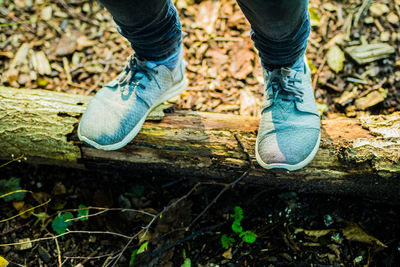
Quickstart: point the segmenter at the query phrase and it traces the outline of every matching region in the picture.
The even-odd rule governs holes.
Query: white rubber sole
[[[116,150],[121,148],[128,144],[131,140],[132,141],[141,129],[147,117],[152,110],[154,108],[160,104],[181,93],[185,90],[187,85],[187,81],[185,77],[180,82],[169,89],[162,94],[156,101],[151,108],[147,111],[143,117],[133,129],[129,133],[123,140],[119,142],[114,144],[104,145],[99,144],[94,141],[87,138],[86,136],[80,135],[79,125],[78,127],[78,136],[80,140],[98,149],[105,150]]]
[[[259,165],[264,168],[267,169],[285,169],[289,171],[294,171],[302,168],[309,164],[312,161],[316,154],[319,148],[320,144],[320,140],[321,134],[319,134],[318,140],[315,146],[310,154],[302,161],[298,163],[293,165],[282,163],[274,163],[268,164],[264,162],[263,161],[260,156],[258,152],[258,140],[256,140],[256,144],[255,151],[256,159]]]

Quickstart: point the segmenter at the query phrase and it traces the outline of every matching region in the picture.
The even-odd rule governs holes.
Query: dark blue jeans
[[[263,65],[268,69],[293,65],[298,59],[304,55],[310,30],[307,0],[236,0],[251,25],[251,36],[258,51]],[[170,0],[99,0],[112,15],[122,35],[129,40],[137,55],[149,60],[162,60],[175,51],[181,42],[181,26],[177,11]]]

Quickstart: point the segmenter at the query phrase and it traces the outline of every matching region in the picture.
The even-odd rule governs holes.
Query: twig
[[[315,74],[313,78],[312,87],[314,90],[315,92],[317,84],[319,76],[319,75],[322,71],[322,70],[326,63],[327,59],[327,58],[328,57],[324,56],[322,61]]]
[[[233,187],[250,173],[251,169],[250,167],[249,169],[245,171],[242,175],[232,182],[226,185],[225,186],[219,193],[210,203],[196,218],[192,221],[188,227],[186,227],[186,231],[188,231],[199,218],[203,216],[206,211],[215,203],[224,192]]]
[[[216,37],[212,39],[218,42],[240,42],[244,39],[243,38],[233,37]]]
[[[7,234],[11,232],[13,232],[17,230],[28,226],[36,220],[34,219],[26,223],[13,228],[7,230],[2,232],[1,234],[0,232],[0,236],[6,235]]]
[[[207,234],[211,235],[215,235],[214,229],[216,229],[222,225],[226,223],[225,222],[205,228],[199,230],[172,243],[166,246],[152,252],[151,254],[151,258],[157,257],[159,260],[163,253],[164,253],[172,248],[189,240],[196,238],[201,235],[205,235]],[[135,263],[137,264],[142,262],[140,261],[139,261]]]
[[[354,27],[358,27],[358,24],[361,17],[364,12],[364,11],[369,5],[371,1],[372,0],[364,0],[362,4],[357,13],[356,13],[354,17],[353,24]]]
[[[54,239],[54,240],[56,244],[57,254],[57,255],[59,266],[60,267],[62,266],[61,257],[61,253],[58,242],[57,238]]]
[[[3,27],[7,27],[17,25],[28,23],[32,23],[32,20],[27,20],[23,21],[18,21],[10,23],[6,23],[0,24],[0,28]]]
[[[334,90],[338,92],[344,91],[343,90],[343,89],[338,87],[338,86],[335,85],[330,83],[326,83],[325,86]]]
[[[0,168],[4,167],[9,164],[16,161],[20,161],[21,159],[25,159],[26,161],[26,159],[23,154],[22,155],[16,158],[14,158],[11,160],[1,165],[0,164]],[[13,155],[12,156],[13,158]]]
[[[88,254],[90,255],[81,262],[82,266],[84,266],[87,261],[99,252],[96,250],[94,251],[90,254]]]
[[[92,253],[88,256],[64,256],[65,259],[74,259],[79,260],[79,259],[87,261],[87,260],[91,260],[100,259],[106,257],[108,257],[116,255],[117,252],[113,252],[115,253],[110,253],[97,256],[90,256],[94,253]],[[97,254],[97,251],[96,252]]]
[[[99,23],[94,20],[90,20],[86,18],[86,17],[79,13],[73,12],[70,10],[74,9],[68,5],[64,0],[58,0],[58,1],[68,13],[69,14],[73,17],[78,19],[87,23],[95,26],[99,26]]]
[[[67,82],[70,83],[72,82],[72,78],[70,73],[70,69],[68,59],[65,57],[62,58],[64,70],[67,77]]]
[[[87,90],[86,95],[88,95],[99,86],[100,83],[103,79],[105,73],[107,73],[110,67],[111,60],[110,62],[110,60],[112,56],[113,52],[111,51],[109,55],[107,56],[106,60],[107,62],[100,76],[92,87],[90,87],[88,91]]]
[[[154,218],[154,217],[158,215],[141,210],[134,209],[118,208],[111,208],[93,207],[84,207],[86,208],[78,209],[67,209],[62,211],[71,211],[88,210],[93,209],[102,210],[98,212],[93,214],[90,214],[66,220],[65,222],[79,220],[83,218],[86,218],[100,215],[101,214],[110,211],[135,212],[143,214]]]
[[[0,247],[10,246],[14,246],[29,243],[33,243],[48,240],[52,240],[66,235],[73,234],[97,234],[112,235],[125,238],[126,239],[130,239],[131,237],[126,235],[114,232],[104,231],[70,231],[65,233],[54,236],[49,237],[45,237],[31,240],[27,241],[16,242],[12,243],[8,243],[0,244]]]
[[[77,83],[70,81],[72,82],[67,81],[67,84],[75,87],[87,90],[89,90],[89,88],[83,85],[81,85]]]
[[[34,210],[40,207],[48,204],[51,200],[50,198],[49,200],[36,206],[25,210],[21,212],[16,215],[10,217],[6,219],[0,220],[0,223],[2,223],[13,219],[17,217],[21,216],[21,215]],[[15,193],[19,193],[23,192],[25,193],[27,192],[33,194],[33,192],[28,190],[14,190],[16,191],[9,192],[0,196],[0,198],[3,198],[7,196]]]
[[[161,217],[164,213],[185,199],[195,191],[200,184],[201,183],[196,183],[190,191],[180,198],[164,208],[164,209],[155,216],[153,218],[142,231],[140,231],[133,236],[132,236],[119,254],[112,266],[115,266],[118,262],[120,258],[129,246],[130,244],[133,240],[135,238],[144,230],[143,236],[142,237],[146,236],[147,233],[152,224],[154,223],[156,219]]]
[[[18,18],[14,16],[11,12],[9,12],[6,8],[0,7],[0,12],[3,16],[11,18],[14,21],[23,25],[26,29],[35,34],[36,32],[36,30],[35,30],[31,27],[24,23],[27,21],[22,21]]]

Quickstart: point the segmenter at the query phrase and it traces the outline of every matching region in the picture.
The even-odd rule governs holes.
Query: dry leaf
[[[330,68],[337,73],[343,70],[345,58],[343,51],[338,47],[338,46],[334,45],[330,47],[327,53],[327,62]]]
[[[295,230],[295,233],[304,232],[304,234],[305,234],[312,237],[318,238],[322,236],[324,236],[328,234],[333,231],[337,231],[335,229],[331,229],[317,230],[306,230],[299,228]]]
[[[0,267],[7,267],[9,263],[6,259],[0,256]]]
[[[343,230],[343,235],[347,240],[351,241],[355,241],[369,244],[373,244],[375,243],[380,246],[386,248],[388,247],[376,238],[370,235],[369,235],[356,224],[350,224],[344,229]]]
[[[366,44],[358,46],[351,46],[346,48],[345,51],[348,54],[359,64],[364,64],[368,63],[384,58],[388,57],[390,54],[395,53],[395,49],[391,46],[389,44],[383,43],[375,43],[371,44]]]
[[[41,75],[50,75],[51,73],[51,67],[47,58],[44,52],[42,51],[38,51],[40,52],[36,52],[32,53],[32,58],[31,56],[32,62],[32,64],[35,70]]]
[[[223,257],[227,259],[231,259],[233,258],[232,253],[232,248],[230,248],[222,254]]]
[[[387,94],[387,90],[383,90],[382,88],[382,92],[376,91],[374,91],[370,93],[366,96],[358,99],[355,101],[355,105],[358,110],[365,110],[379,103],[384,101]]]
[[[18,245],[16,247],[17,250],[24,250],[32,248],[32,243],[30,242],[30,238],[25,238],[23,239],[19,239],[18,242],[22,243]]]
[[[33,211],[34,210],[31,210],[27,212],[20,215],[20,218],[25,219],[29,218],[32,215]],[[26,204],[21,208],[20,213],[21,213],[32,208],[33,208],[33,206],[29,204]]]
[[[390,10],[388,6],[382,3],[373,3],[372,5],[371,3],[369,10],[372,16],[377,17],[379,17],[386,13],[388,13]]]
[[[55,53],[59,56],[63,56],[71,54],[76,50],[77,46],[77,41],[81,33],[77,31],[71,32],[73,33],[68,32],[62,36],[62,37],[57,45]]]
[[[20,210],[22,209],[25,203],[24,201],[16,201],[12,202],[14,208],[19,211]]]

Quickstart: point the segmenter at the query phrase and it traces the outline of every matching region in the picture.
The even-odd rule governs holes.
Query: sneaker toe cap
[[[257,149],[258,154],[261,160],[266,165],[273,164],[293,165],[300,164],[308,159],[313,153],[315,148],[319,141],[320,130],[316,129],[295,129],[289,131],[279,132],[266,135],[259,143]]]
[[[96,147],[98,146],[111,145],[119,142],[126,136],[133,126],[138,120],[133,112],[129,113],[122,106],[113,108],[109,103],[102,103],[105,101],[98,101],[94,98],[87,108],[80,122],[78,130],[78,135],[82,141],[84,141]]]

